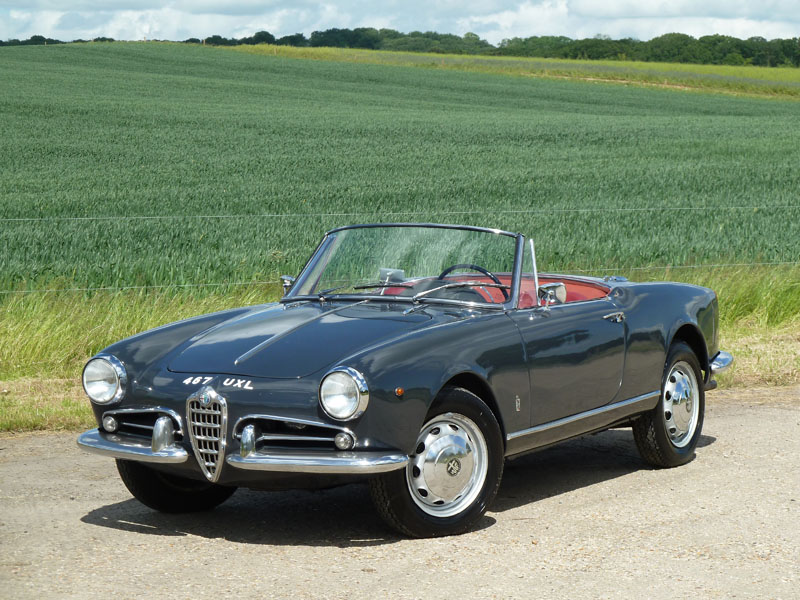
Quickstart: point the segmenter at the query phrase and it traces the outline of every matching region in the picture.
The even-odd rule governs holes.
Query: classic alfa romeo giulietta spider
[[[538,273],[533,242],[519,234],[467,226],[384,224],[341,227],[326,234],[296,279],[284,276],[284,296],[279,302],[224,311],[169,324],[113,344],[89,360],[83,371],[83,383],[99,426],[80,435],[77,443],[84,449],[115,458],[120,476],[131,493],[147,506],[167,513],[210,509],[225,501],[239,486],[269,490],[322,487],[367,480],[377,510],[389,525],[409,536],[441,536],[467,531],[486,512],[499,488],[505,459],[591,432],[629,425],[643,460],[656,467],[674,467],[692,460],[703,425],[705,392],[716,387],[714,376],[732,364],[731,355],[718,349],[718,303],[713,290],[679,283],[632,283],[621,277],[598,278]]]

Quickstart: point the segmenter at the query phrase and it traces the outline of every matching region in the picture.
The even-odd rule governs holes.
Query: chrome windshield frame
[[[301,289],[316,266],[324,256],[332,239],[331,235],[341,231],[352,229],[402,227],[447,229],[471,231],[513,237],[516,242],[509,300],[501,304],[495,303],[481,303],[448,299],[426,298],[425,303],[462,306],[470,308],[484,308],[510,310],[518,306],[525,237],[521,234],[497,229],[472,226],[426,223],[374,223],[339,227],[328,231],[324,236],[298,275],[293,287],[279,302],[286,303],[308,300],[320,301],[319,295],[297,294],[296,290]],[[411,303],[411,297],[388,296],[357,294],[332,294],[325,297],[325,301],[337,300],[348,301],[368,299],[372,300]]]

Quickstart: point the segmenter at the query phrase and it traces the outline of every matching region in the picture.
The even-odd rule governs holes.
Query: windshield
[[[339,296],[381,297],[407,301],[443,301],[501,305],[510,299],[517,238],[509,234],[475,230],[426,226],[380,226],[343,229],[328,234],[298,279],[287,299],[310,296],[325,298]]]

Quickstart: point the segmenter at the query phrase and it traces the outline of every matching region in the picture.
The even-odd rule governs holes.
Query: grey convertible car
[[[406,535],[423,537],[455,534],[468,530],[488,509],[500,485],[505,458],[610,427],[630,426],[642,458],[653,466],[672,467],[691,461],[702,430],[705,392],[717,386],[713,376],[729,367],[733,357],[718,349],[718,304],[712,290],[678,283],[633,283],[619,277],[594,278],[538,273],[533,243],[520,234],[466,226],[383,224],[345,227],[328,232],[296,279],[284,276],[285,295],[279,302],[218,312],[162,326],[111,345],[86,363],[82,380],[99,426],[78,437],[81,448],[115,458],[123,482],[137,499],[156,510],[175,512],[211,509],[231,496],[238,486],[267,490],[322,487],[366,479],[378,511],[388,524]]]

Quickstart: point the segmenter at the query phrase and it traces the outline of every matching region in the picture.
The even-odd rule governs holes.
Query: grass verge
[[[200,293],[175,290],[103,292],[86,295],[65,292],[10,295],[1,300],[0,355],[0,431],[75,429],[91,426],[92,417],[79,382],[81,368],[87,358],[114,341],[161,324],[198,314],[243,305],[261,303],[278,298],[279,286],[254,285]],[[734,368],[719,379],[721,387],[800,385],[800,267],[771,267],[758,269],[731,269],[712,271],[696,269],[639,271],[626,274],[637,280],[681,280],[714,288],[719,295],[721,315],[721,347],[733,353],[736,359]]]
[[[91,427],[94,422],[91,409],[78,377],[62,379],[21,378],[10,381],[0,381],[0,431],[6,432],[43,430],[54,431],[72,431]]]

